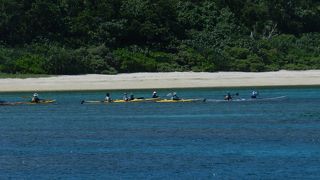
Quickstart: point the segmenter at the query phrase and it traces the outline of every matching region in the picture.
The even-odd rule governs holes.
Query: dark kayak
[[[207,99],[207,102],[249,102],[264,101],[269,101],[282,100],[288,97],[284,96],[280,96],[278,97],[262,98],[250,98],[246,99],[244,98],[240,98],[228,100],[211,99]]]
[[[4,101],[0,101],[0,106],[6,106],[11,105],[15,105],[15,103],[6,102]]]
[[[37,102],[8,102],[2,101],[0,102],[0,106],[4,106],[17,105],[23,105],[23,104],[27,105],[42,104],[50,104],[56,102],[56,100],[40,100],[40,101],[36,103]]]

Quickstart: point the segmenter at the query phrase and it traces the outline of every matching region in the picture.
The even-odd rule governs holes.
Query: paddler
[[[178,97],[176,92],[173,92],[172,95],[171,100],[180,100],[180,98]]]
[[[158,96],[156,91],[154,91],[152,95],[152,98],[158,98],[160,96]]]
[[[232,100],[232,96],[229,91],[228,93],[227,91],[227,94],[224,99],[228,101]]]
[[[109,93],[106,93],[105,102],[112,102],[112,100]]]
[[[40,102],[40,98],[39,98],[37,93],[34,93],[32,98],[31,101],[31,102],[35,103],[39,103]]]
[[[259,94],[258,92],[254,90],[253,92],[252,90],[252,93],[251,97],[252,99],[256,99]]]
[[[127,93],[124,93],[123,100],[125,101],[129,101],[129,97],[128,99]]]
[[[135,99],[133,94],[130,94],[130,98],[129,99],[130,101]]]

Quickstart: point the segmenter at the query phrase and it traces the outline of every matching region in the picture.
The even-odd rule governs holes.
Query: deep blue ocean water
[[[86,104],[80,105],[82,99],[98,100],[104,98],[105,91],[91,92],[47,92],[39,93],[42,98],[57,99],[57,104],[36,105],[0,106],[0,179],[320,179],[320,87],[259,88],[260,96],[265,98],[281,96],[288,96],[284,99],[271,101],[242,102],[170,103],[131,103],[95,105]],[[222,99],[224,94],[228,91],[240,93],[241,98],[249,98],[251,88],[239,88],[237,89],[181,89],[175,90],[181,97],[188,98]],[[31,96],[31,93],[0,93],[0,99],[10,101],[24,101],[19,97]],[[145,98],[151,95],[151,90],[126,91]],[[113,98],[121,98],[123,91],[110,91]],[[165,96],[170,90],[158,90],[159,95]]]

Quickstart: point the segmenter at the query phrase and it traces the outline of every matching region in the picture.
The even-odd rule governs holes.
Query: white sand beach
[[[68,75],[40,78],[14,79],[0,79],[1,89],[0,87],[0,92],[31,91],[61,91],[84,90],[105,90],[128,89],[149,89],[172,88],[188,88],[223,87],[247,87],[270,86],[284,86],[307,85],[320,85],[320,70],[311,70],[309,71],[289,71],[267,72],[257,73],[235,72],[200,73],[190,72],[155,73],[139,73],[110,75],[95,75],[97,74],[66,76]]]

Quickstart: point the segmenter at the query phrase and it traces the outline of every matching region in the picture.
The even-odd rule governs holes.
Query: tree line
[[[84,74],[88,73],[109,74],[139,72],[201,71],[211,72],[218,71],[248,71],[252,72],[273,71],[282,69],[295,70],[320,69],[320,2],[316,0],[219,0],[0,0],[0,72],[5,73],[56,74]]]

